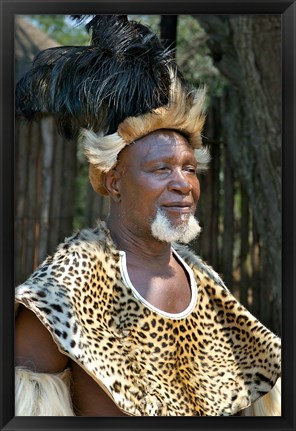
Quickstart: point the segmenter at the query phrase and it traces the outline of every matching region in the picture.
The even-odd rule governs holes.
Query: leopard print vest
[[[214,270],[184,246],[174,245],[176,255],[183,259],[196,284],[196,293],[187,312],[178,316],[166,315],[143,301],[130,286],[122,270],[122,252],[115,247],[105,223],[101,221],[95,229],[86,229],[66,239],[57,249],[56,253],[44,261],[26,282],[16,288],[16,302],[21,303],[33,311],[49,331],[61,351],[81,366],[107,393],[121,410],[129,415],[142,416],[231,416],[248,406],[271,389],[280,375],[280,339],[266,328],[240,304],[225,286]]]

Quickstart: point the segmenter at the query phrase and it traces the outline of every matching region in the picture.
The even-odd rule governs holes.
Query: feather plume
[[[62,135],[71,139],[76,137],[80,128],[92,129],[96,132],[114,133],[119,125],[126,117],[142,115],[168,103],[171,71],[183,82],[182,76],[173,58],[171,51],[165,49],[155,34],[147,27],[139,23],[129,21],[125,15],[99,15],[94,17],[85,26],[91,37],[91,46],[70,46],[51,48],[41,52],[35,59],[31,69],[18,83],[16,89],[16,113],[30,120],[45,112],[53,113],[56,117],[59,130]],[[87,17],[80,15],[71,16],[80,24]]]

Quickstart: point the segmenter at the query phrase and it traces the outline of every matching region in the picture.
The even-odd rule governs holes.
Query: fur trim
[[[98,135],[93,132],[86,129],[83,129],[80,136],[80,140],[84,143],[85,154],[91,164],[97,169],[103,172],[107,172],[111,170],[114,165],[116,164],[118,155],[120,152],[127,144],[117,132],[111,135],[103,136]]]
[[[75,416],[72,405],[69,387],[71,375],[70,368],[59,374],[39,373],[31,371],[22,367],[16,367],[15,378],[15,416]]]
[[[125,146],[157,130],[166,129],[176,130],[185,135],[193,149],[197,149],[198,171],[205,171],[209,158],[209,154],[207,149],[201,147],[201,134],[205,119],[203,112],[203,108],[206,94],[205,88],[189,92],[185,92],[179,80],[172,76],[172,84],[169,104],[163,107],[154,110],[153,112],[135,117],[127,117],[118,127],[118,131],[110,135],[103,136],[82,128],[80,138],[87,158],[90,163],[90,181],[95,191],[102,194],[107,194],[103,184],[104,173],[109,171],[116,165],[119,153]]]
[[[281,416],[281,378],[279,378],[276,383],[272,390],[262,397],[256,401],[249,407],[243,411],[243,416]]]
[[[104,176],[105,176],[104,172],[98,169],[92,164],[90,164],[89,167],[89,179],[92,186],[95,192],[102,195],[107,196],[108,196],[108,193],[104,185]]]
[[[201,148],[201,133],[205,120],[203,113],[203,109],[206,93],[206,89],[204,88],[187,93],[182,87],[179,81],[173,78],[170,95],[169,104],[144,115],[126,118],[118,127],[118,133],[128,144],[156,130],[163,129],[173,129],[185,134],[189,142],[193,148]]]
[[[194,151],[197,162],[198,162],[197,167],[197,173],[205,172],[208,168],[208,165],[211,159],[209,149],[206,147],[201,147],[203,148],[195,149]]]

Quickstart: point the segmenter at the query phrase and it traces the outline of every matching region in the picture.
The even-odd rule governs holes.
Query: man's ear
[[[104,185],[111,199],[118,203],[121,199],[120,192],[120,173],[115,169],[111,169],[111,170],[104,174]]]

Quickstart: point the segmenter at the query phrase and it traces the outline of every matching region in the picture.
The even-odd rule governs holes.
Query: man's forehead
[[[160,130],[151,133],[140,139],[134,142],[131,147],[132,151],[144,154],[145,153],[173,152],[175,148],[182,146],[185,149],[191,150],[191,147],[187,140],[184,136],[177,132],[172,130]]]
[[[119,162],[128,163],[128,164],[143,163],[164,157],[171,157],[175,152],[186,151],[195,158],[193,150],[185,137],[176,131],[164,129],[152,132],[144,137],[137,140],[123,149],[119,158]]]
[[[185,136],[180,132],[176,130],[170,129],[160,129],[152,132],[135,141],[135,143],[142,142],[148,142],[161,140],[170,141],[181,140],[179,141],[185,142],[189,144]]]

